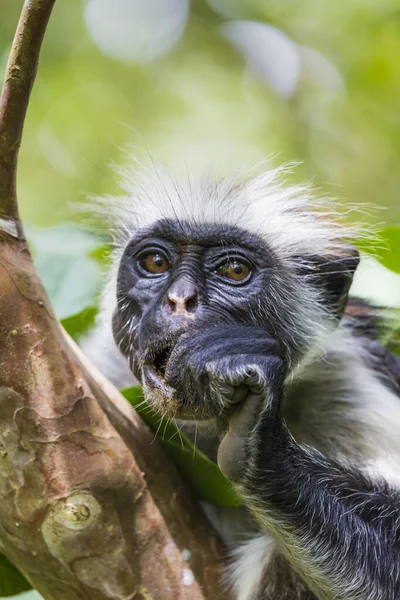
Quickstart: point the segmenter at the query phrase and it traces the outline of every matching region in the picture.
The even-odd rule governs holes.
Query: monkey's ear
[[[308,255],[299,257],[299,272],[305,277],[306,281],[320,288],[326,299],[328,308],[329,307],[339,319],[342,315],[348,300],[348,295],[355,271],[360,261],[359,252],[355,249],[349,249],[349,252],[340,256],[325,257]]]

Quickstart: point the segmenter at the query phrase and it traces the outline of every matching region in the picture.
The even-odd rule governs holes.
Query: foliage
[[[386,243],[386,248],[384,252],[382,252],[380,260],[387,268],[399,274],[400,274],[400,227],[386,227],[382,233],[382,237]]]
[[[53,307],[60,320],[64,320],[70,328],[78,327],[84,328],[85,326],[80,315],[85,310],[85,325],[89,323],[94,310],[101,281],[101,274],[98,262],[92,256],[99,246],[98,240],[81,230],[71,226],[65,225],[43,230],[28,229],[28,236],[35,261],[43,282],[51,299]],[[74,324],[69,321],[73,316],[75,320]]]
[[[4,557],[0,554],[0,595],[3,597],[8,597],[29,590],[31,586],[13,565]]]
[[[30,108],[21,154],[20,200],[24,219],[39,227],[60,220],[69,202],[80,202],[84,193],[119,193],[118,181],[109,164],[118,158],[116,148],[130,143],[139,157],[149,149],[167,163],[212,165],[225,170],[247,167],[271,155],[275,164],[287,160],[304,161],[296,176],[301,179],[312,178],[327,194],[346,198],[354,204],[366,202],[390,208],[382,217],[388,223],[400,222],[400,206],[398,202],[400,149],[400,122],[398,118],[400,30],[398,0],[336,2],[251,0],[195,0],[185,33],[174,48],[157,59],[143,64],[135,59],[117,60],[103,54],[103,48],[92,38],[84,20],[86,0],[57,1],[44,46],[40,70]],[[235,46],[220,26],[236,19],[253,20],[270,25],[282,33],[282,46],[274,46],[271,36],[266,35],[260,50],[261,59],[270,54],[279,58],[290,40],[300,66],[293,95],[284,97],[273,91],[270,78],[252,74],[243,50]],[[0,72],[13,34],[21,3],[14,0],[2,0],[0,27]]]

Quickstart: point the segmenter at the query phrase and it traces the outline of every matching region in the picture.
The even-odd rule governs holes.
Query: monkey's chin
[[[167,384],[162,374],[158,372],[155,368],[150,365],[144,365],[142,372],[142,384],[144,396],[147,402],[158,412],[167,417],[191,420],[201,418],[198,414],[184,405],[179,398],[175,389]]]

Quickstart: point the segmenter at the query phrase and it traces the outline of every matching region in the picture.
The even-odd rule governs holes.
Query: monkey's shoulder
[[[343,325],[351,331],[352,336],[356,338],[364,351],[364,359],[367,365],[387,387],[400,396],[400,357],[392,350],[400,346],[400,334],[393,325],[393,310],[380,307],[359,298],[350,298],[346,307],[343,319]]]

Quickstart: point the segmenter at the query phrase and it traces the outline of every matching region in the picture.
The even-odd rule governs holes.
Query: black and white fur
[[[210,447],[217,448],[220,468],[236,483],[247,507],[232,518],[232,510],[205,508],[231,545],[233,558],[229,573],[237,600],[392,600],[400,599],[400,362],[379,344],[379,319],[367,305],[359,301],[348,301],[348,291],[358,260],[350,242],[355,232],[342,225],[328,202],[316,200],[307,187],[283,185],[282,170],[270,171],[247,182],[205,180],[196,185],[187,179],[177,182],[168,171],[151,170],[138,178],[125,173],[126,196],[106,200],[106,213],[112,212],[119,240],[104,297],[100,325],[96,335],[86,345],[86,351],[120,388],[131,383],[132,377],[128,362],[142,382],[149,401],[166,414],[180,416],[189,413],[219,423],[220,437],[215,433]],[[215,245],[229,246],[231,234],[249,247],[255,242],[255,261],[263,277],[255,298],[244,292],[229,314],[229,292],[224,294],[222,313],[212,310],[212,297],[198,323],[191,316],[180,324],[165,374],[169,387],[179,392],[171,403],[143,381],[144,356],[153,356],[143,340],[135,342],[143,315],[130,318],[129,302],[135,299],[135,285],[129,291],[131,272],[122,277],[123,265],[134,259],[135,241],[161,235],[169,228],[170,239],[201,247],[208,234]],[[115,338],[126,359],[118,351],[111,332],[113,319]],[[163,325],[157,320],[158,336]],[[184,277],[192,277],[189,266]],[[227,417],[221,426],[219,416]]]

